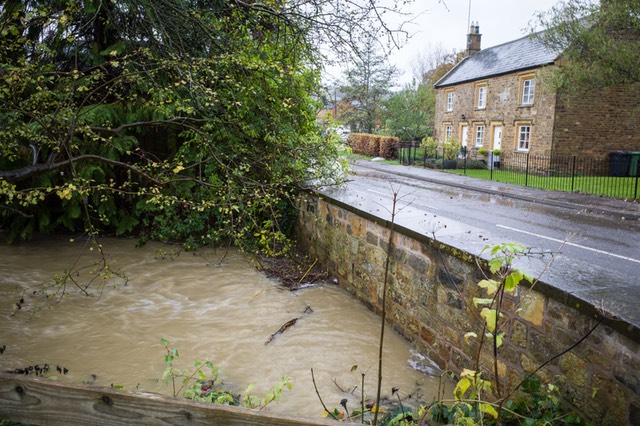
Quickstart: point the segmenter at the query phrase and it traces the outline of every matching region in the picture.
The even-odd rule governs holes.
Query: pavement
[[[421,167],[396,165],[375,161],[351,159],[350,163],[355,172],[359,168],[363,168],[402,177],[455,187],[467,190],[503,196],[534,203],[578,210],[624,218],[630,220],[640,220],[640,200],[634,201],[628,201],[586,194],[550,191],[481,179],[473,178],[455,173],[450,173]]]

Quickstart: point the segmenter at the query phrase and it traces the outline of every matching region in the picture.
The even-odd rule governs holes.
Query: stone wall
[[[604,89],[592,91],[587,94],[578,94],[571,96],[562,96],[558,97],[555,126],[553,136],[554,153],[560,155],[570,155],[605,158],[611,151],[640,151],[640,84],[633,85],[619,85]]]
[[[537,375],[546,381],[560,377],[563,397],[577,409],[600,425],[640,424],[640,348],[637,330],[619,322],[607,320],[599,324],[600,315],[595,307],[539,282],[534,289],[524,288],[504,302],[510,313],[504,319],[506,337],[500,350],[499,373],[502,386],[511,389],[527,374],[547,362]],[[390,325],[440,366],[457,374],[464,368],[473,368],[478,348],[478,340],[465,341],[464,335],[471,331],[481,334],[481,318],[471,299],[480,295],[477,282],[484,277],[475,258],[461,250],[444,244],[402,227],[395,227],[388,281],[387,316]],[[300,197],[300,216],[298,230],[298,241],[301,248],[323,263],[339,284],[375,312],[380,313],[386,256],[389,246],[390,224],[374,216],[338,202],[311,195]],[[488,350],[482,350],[480,358],[484,371],[492,371],[492,356]],[[569,352],[549,361],[578,342],[595,326],[595,331]]]

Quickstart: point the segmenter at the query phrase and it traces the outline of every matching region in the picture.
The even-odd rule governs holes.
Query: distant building
[[[562,53],[545,47],[535,36],[528,36],[483,50],[480,45],[481,37],[478,24],[472,24],[467,39],[467,56],[435,84],[436,92],[435,137],[440,143],[448,138],[459,140],[471,155],[482,147],[488,150],[499,149],[503,152],[524,152],[546,155],[576,155],[605,158],[611,151],[640,151],[640,112],[636,108],[640,92],[640,86],[615,86],[581,95],[568,96],[558,93],[544,81],[544,73],[554,67],[562,66]]]

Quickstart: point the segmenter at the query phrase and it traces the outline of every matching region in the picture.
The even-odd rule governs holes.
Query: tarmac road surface
[[[535,255],[519,261],[518,267],[536,276],[541,275],[544,282],[598,306],[635,325],[640,326],[640,204],[578,194],[557,193],[470,178],[416,167],[396,166],[359,160],[352,163],[350,180],[344,187],[324,190],[322,194],[390,221],[394,192],[397,196],[396,223],[400,226],[422,233],[481,257],[488,258],[490,254],[482,250],[488,245],[514,241],[530,248]]]

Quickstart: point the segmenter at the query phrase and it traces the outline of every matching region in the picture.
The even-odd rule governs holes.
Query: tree
[[[537,35],[543,43],[561,53],[562,66],[554,77],[557,88],[569,91],[586,91],[621,84],[636,84],[640,81],[640,3],[636,0],[603,0],[599,3],[588,0],[565,0],[554,7],[548,12],[539,14],[536,21],[547,30]]]
[[[441,45],[430,46],[424,51],[418,54],[412,61],[414,80],[412,84],[405,85],[399,92],[392,94],[384,104],[384,113],[387,131],[403,140],[421,140],[433,132],[433,120],[435,113],[435,92],[432,86],[463,57],[454,50],[449,52]]]
[[[417,141],[430,134],[433,129],[433,119],[435,112],[435,92],[431,84],[422,83],[417,85],[407,85],[399,92],[395,93],[384,103],[385,107],[386,127],[393,135],[398,137],[402,140],[409,141]]]
[[[399,72],[394,66],[388,65],[387,57],[378,53],[377,39],[370,35],[362,44],[352,68],[346,71],[346,84],[342,89],[345,99],[351,104],[353,109],[345,113],[342,119],[348,122],[351,127],[367,133],[373,133],[382,122],[382,102],[389,93],[393,80]]]
[[[450,51],[446,50],[442,44],[438,44],[434,46],[430,45],[423,51],[419,52],[413,59],[411,63],[414,77],[418,82],[434,84],[459,62],[464,58],[462,52],[456,52],[456,49]]]
[[[187,247],[228,242],[249,249],[272,250],[287,242],[287,230],[292,226],[294,211],[292,196],[298,188],[315,179],[331,179],[337,157],[336,147],[320,138],[314,123],[317,104],[310,95],[318,82],[319,44],[328,39],[348,49],[347,34],[354,36],[376,25],[378,8],[375,1],[343,10],[340,2],[312,0],[254,3],[240,0],[203,2],[191,0],[83,0],[9,0],[0,6],[0,225],[8,231],[9,240],[31,237],[32,233],[66,230],[89,233],[136,234],[145,239],[184,241]],[[395,31],[385,32],[393,40]]]

